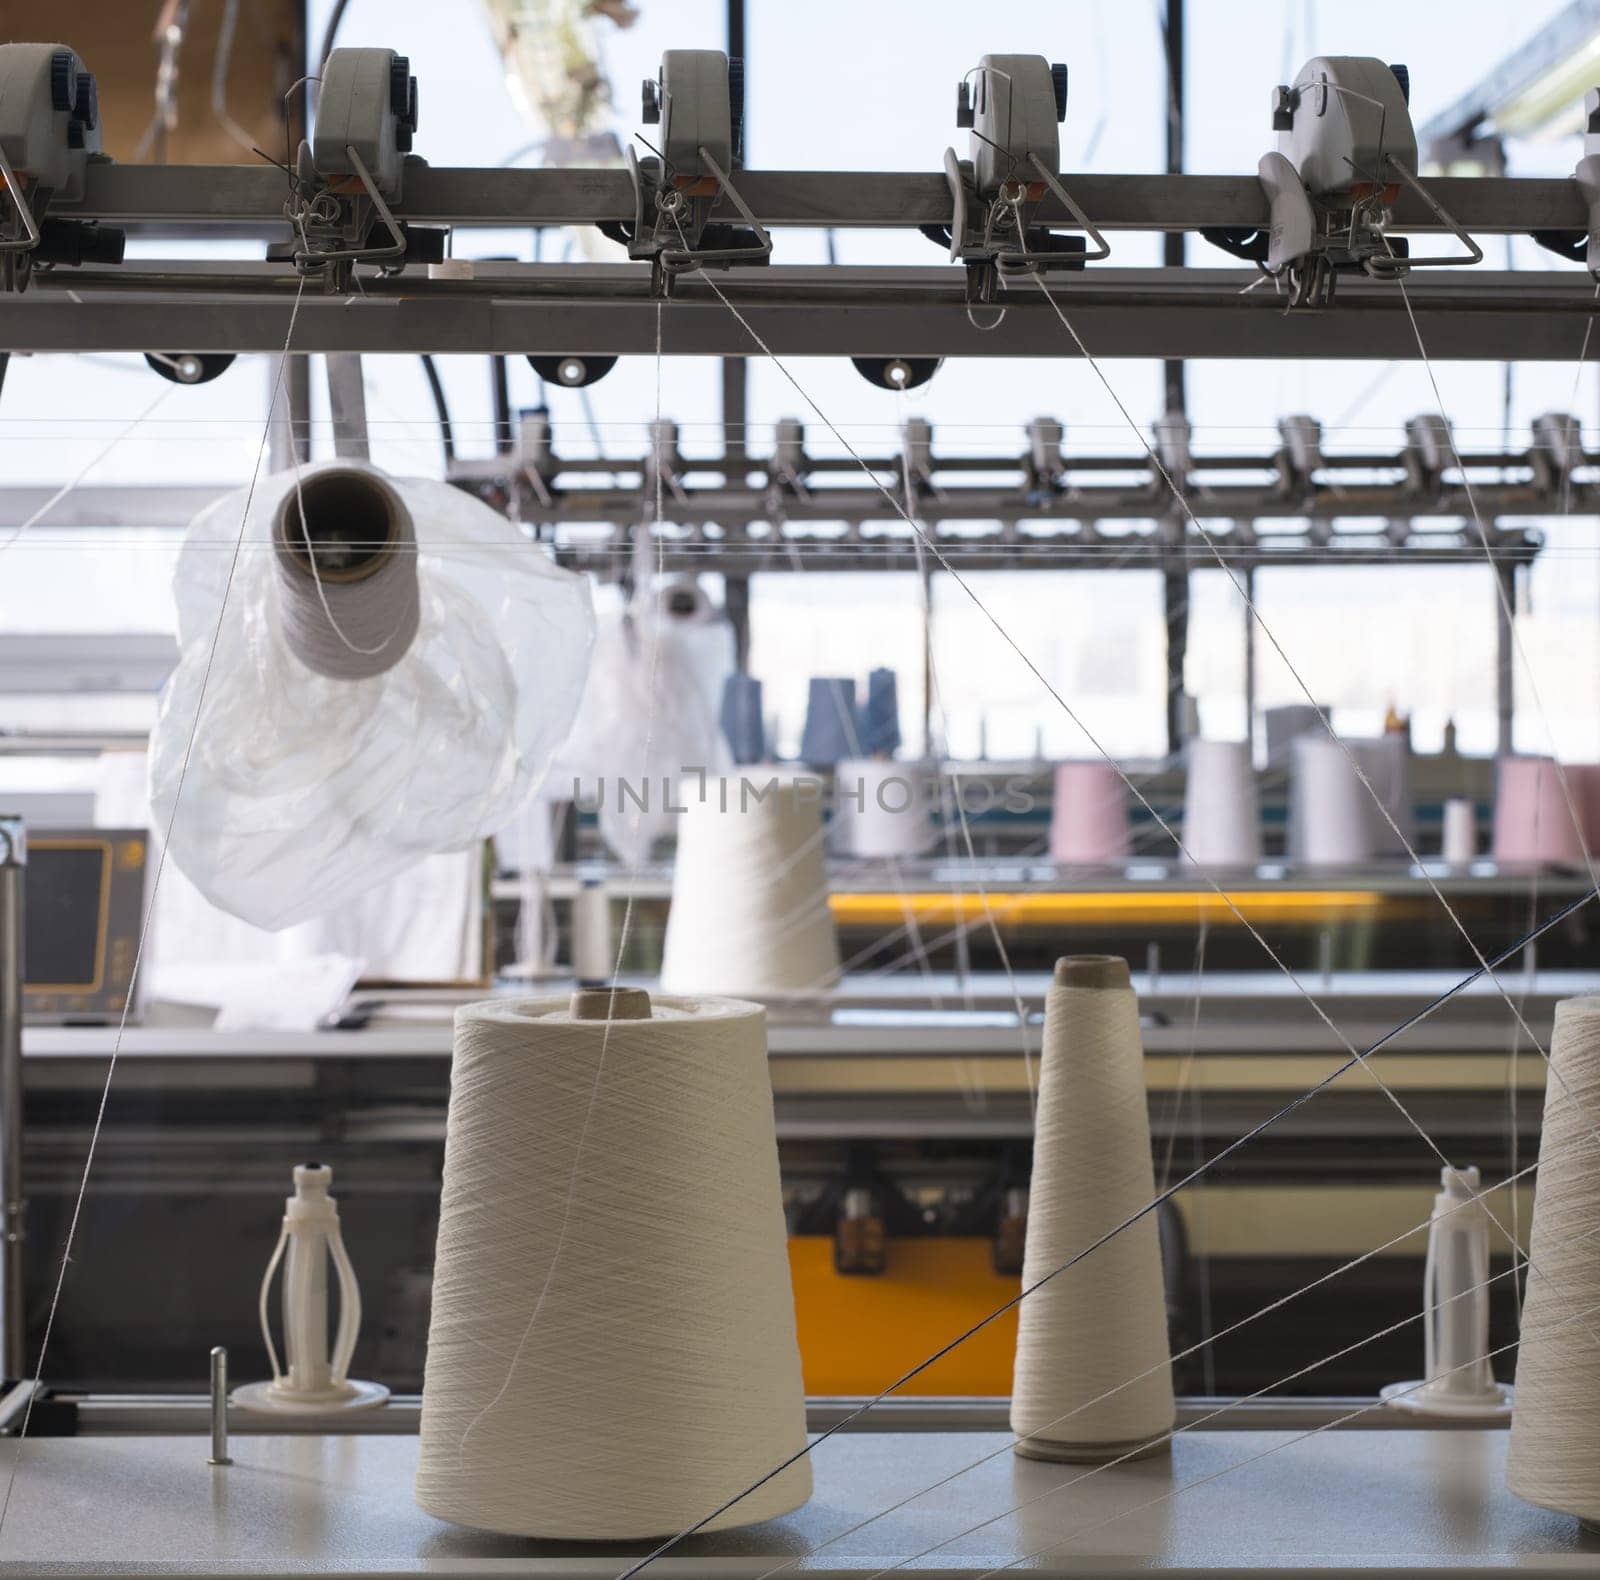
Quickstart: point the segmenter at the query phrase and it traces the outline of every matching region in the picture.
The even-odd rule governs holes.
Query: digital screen
[[[106,842],[80,845],[33,845],[29,852],[24,889],[25,982],[29,986],[94,991],[102,973],[102,929],[105,887],[109,879],[110,849]]]

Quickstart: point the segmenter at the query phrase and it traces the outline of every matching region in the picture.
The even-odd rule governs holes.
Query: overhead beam
[[[625,170],[611,169],[429,167],[419,161],[406,165],[403,199],[392,206],[396,216],[409,222],[464,227],[524,228],[632,222],[633,191]],[[90,164],[83,201],[54,209],[63,216],[103,220],[151,235],[217,227],[275,237],[290,234],[282,209],[289,190],[283,172],[271,166],[186,166]],[[737,187],[754,213],[769,227],[910,229],[950,223],[951,196],[942,173],[927,172],[741,171]],[[1169,232],[1265,225],[1269,220],[1267,200],[1256,176],[1063,174],[1068,191],[1101,230]],[[1588,207],[1572,178],[1453,177],[1428,180],[1433,197],[1471,234],[1523,234],[1538,230],[1588,231]],[[1393,202],[1391,230],[1405,234],[1442,233],[1447,227],[1416,193],[1403,188]],[[1045,196],[1038,211],[1041,222],[1071,227],[1072,222],[1053,195]],[[715,214],[736,222],[738,213],[725,199]],[[929,164],[934,166],[941,151],[931,148]]]
[[[528,265],[480,264],[474,280],[370,280],[353,296],[302,295],[291,341],[296,352],[567,353],[654,355],[658,344],[667,355],[760,356],[751,329],[779,356],[1074,357],[1077,349],[1031,282],[1012,287],[999,323],[985,330],[968,317],[960,271],[953,268],[778,267],[730,271],[719,287],[747,319],[748,330],[701,278],[684,279],[659,320],[643,265]],[[1102,270],[1061,278],[1051,287],[1091,354],[1104,357],[1416,360],[1419,353],[1401,290],[1393,283],[1354,278],[1341,282],[1337,303],[1329,309],[1287,311],[1268,284],[1250,270]],[[278,352],[284,347],[297,286],[293,274],[277,267],[166,264],[153,271],[134,264],[115,271],[56,271],[0,305],[0,350],[23,352],[135,351]],[[1471,271],[1413,275],[1406,288],[1429,358],[1576,362],[1598,302],[1586,273]]]

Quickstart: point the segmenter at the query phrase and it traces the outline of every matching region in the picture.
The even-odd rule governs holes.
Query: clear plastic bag
[[[325,678],[302,665],[285,643],[274,579],[272,520],[295,481],[292,470],[258,483],[236,559],[233,551],[246,491],[219,500],[192,523],[174,577],[181,659],[164,692],[150,750],[151,800],[158,829],[174,818],[168,853],[208,900],[255,925],[275,930],[322,913],[435,852],[459,849],[502,828],[544,778],[571,725],[583,691],[595,632],[587,579],[556,567],[546,552],[487,506],[440,481],[387,479],[414,517],[422,616],[406,655],[382,675],[356,681]],[[204,712],[188,748],[202,693]]]
[[[634,866],[648,859],[655,841],[673,831],[679,783],[688,773],[723,771],[730,759],[719,727],[717,707],[723,681],[733,662],[732,634],[725,622],[696,614],[685,617],[664,611],[661,601],[645,596],[601,619],[591,671],[578,721],[560,757],[555,788],[591,807],[597,804],[601,835],[617,857]]]

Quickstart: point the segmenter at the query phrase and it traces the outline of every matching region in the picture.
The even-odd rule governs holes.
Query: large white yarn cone
[[[805,1412],[781,1196],[763,1011],[751,1003],[599,992],[573,998],[481,1002],[458,1010],[416,1488],[418,1505],[439,1518],[503,1533],[575,1540],[663,1537],[696,1523],[805,1447]],[[809,1460],[802,1458],[712,1521],[709,1530],[754,1523],[795,1509],[810,1493]],[[607,1011],[644,1018],[590,1019]]]
[[[1377,856],[1376,810],[1343,744],[1325,735],[1302,735],[1294,741],[1289,840],[1290,859],[1311,866],[1348,866],[1369,863]]]
[[[1538,1184],[1529,1245],[1530,1270],[1522,1316],[1507,1467],[1509,1489],[1530,1503],[1575,1515],[1591,1526],[1600,1525],[1600,1291],[1600,1147],[1594,1139],[1595,1115],[1600,1114],[1600,997],[1563,1000],[1556,1007],[1539,1155]]]
[[[1191,858],[1201,866],[1249,866],[1261,860],[1262,846],[1257,788],[1248,742],[1194,740],[1189,741],[1182,841]]]
[[[390,478],[363,463],[301,468],[299,483],[319,547],[315,561],[295,562],[292,549],[300,524],[293,469],[220,499],[193,522],[174,573],[180,659],[163,695],[149,751],[152,818],[171,829],[169,855],[209,902],[256,926],[278,929],[322,914],[437,852],[462,849],[503,829],[543,778],[578,708],[594,629],[588,585],[489,507],[442,482]],[[310,566],[368,546],[382,510],[355,521],[349,545],[320,535],[340,532],[339,502],[347,490],[392,501],[405,516],[375,562],[380,573],[351,583],[312,579]]]
[[[1027,1289],[1148,1204],[1155,1192],[1138,1010],[1125,961],[1105,955],[1061,959],[1047,994],[1023,1281]],[[1047,1459],[1100,1460],[1162,1445],[1175,1420],[1158,1228],[1150,1213],[1021,1302],[1010,1422],[1018,1454]]]
[[[761,998],[817,993],[832,985],[840,969],[837,937],[829,909],[820,782],[782,769],[752,767],[720,780],[683,782],[671,905],[664,942],[661,986],[673,993],[724,993]]]
[[[876,758],[843,760],[836,766],[834,786],[834,836],[837,849],[847,855],[864,858],[892,858],[917,856],[929,850],[937,834],[932,814],[935,779],[926,765]]]

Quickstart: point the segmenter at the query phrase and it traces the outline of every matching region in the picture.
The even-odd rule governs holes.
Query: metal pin
[[[228,1451],[227,1397],[228,1385],[227,1348],[217,1345],[211,1351],[210,1385],[211,1451],[208,1463],[214,1466],[227,1466],[233,1463]]]

